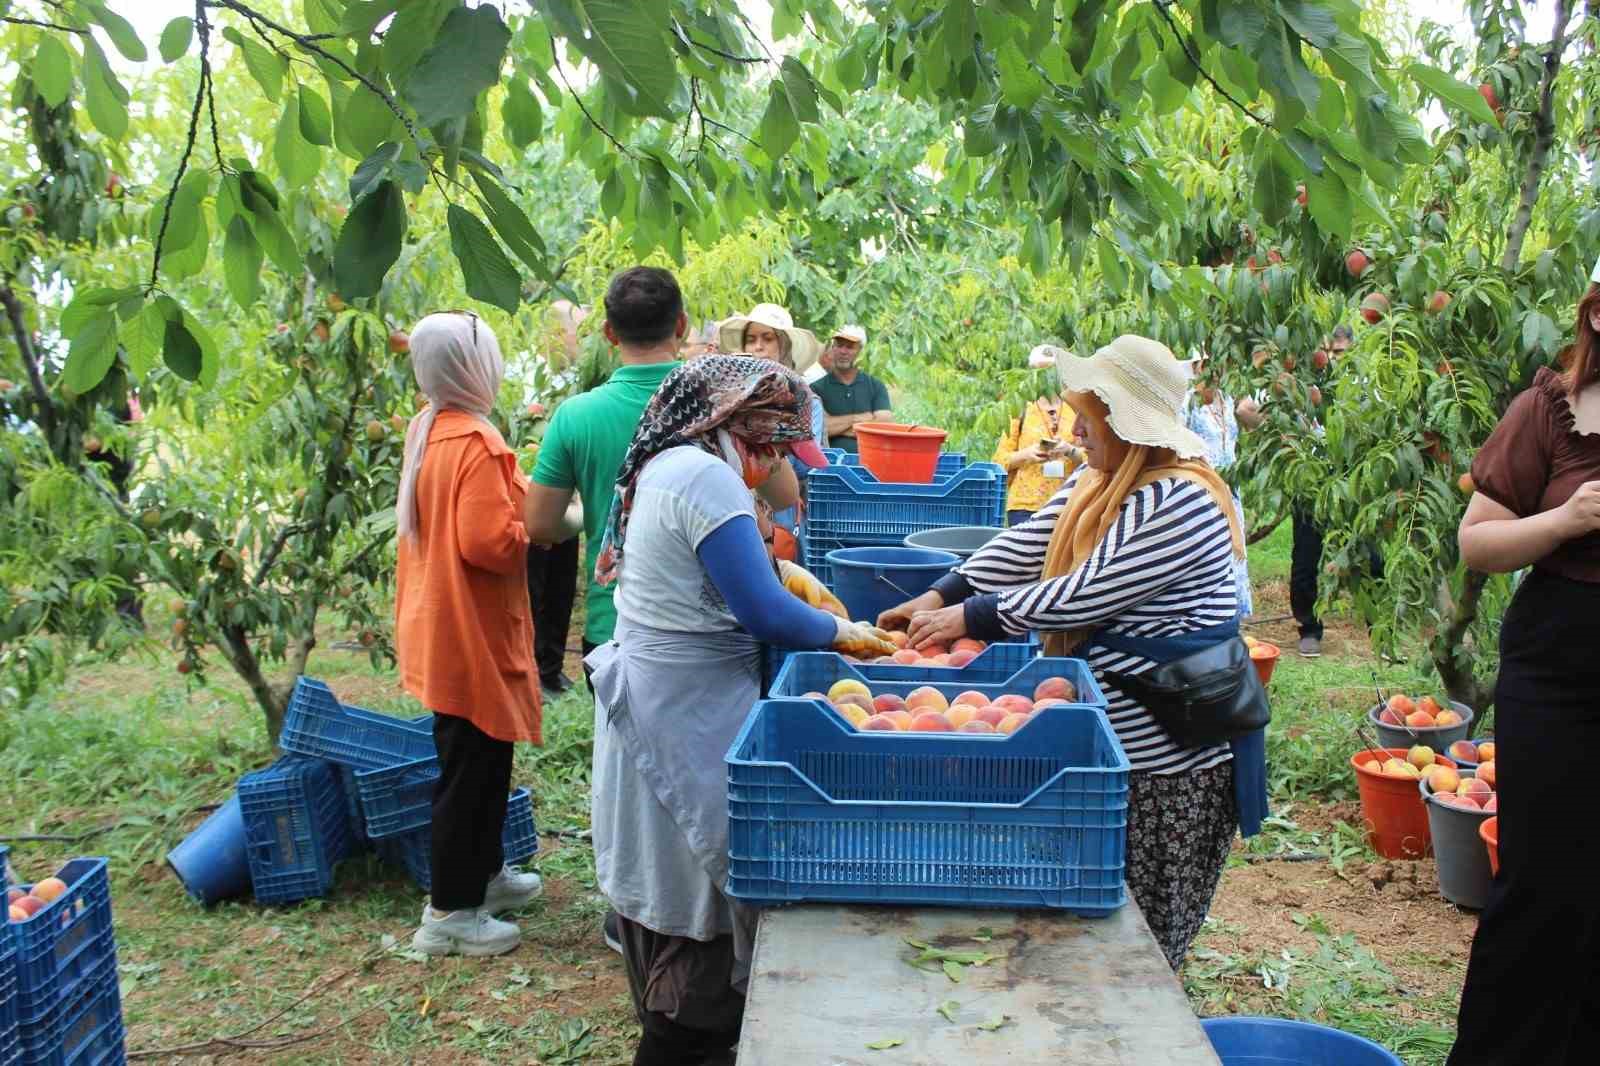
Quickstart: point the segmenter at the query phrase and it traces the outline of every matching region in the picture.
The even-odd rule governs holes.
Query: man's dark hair
[[[657,344],[673,336],[684,305],[681,290],[673,275],[668,270],[637,265],[620,273],[613,278],[604,297],[606,319],[622,343],[634,345]]]
[[[1340,339],[1353,342],[1353,333],[1350,326],[1344,324],[1340,324],[1335,327],[1332,333],[1333,338]]]

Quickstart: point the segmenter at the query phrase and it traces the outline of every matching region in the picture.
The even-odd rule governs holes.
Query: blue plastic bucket
[[[166,860],[192,897],[206,905],[248,894],[252,888],[247,852],[245,827],[239,800],[236,793],[167,855]]]
[[[1312,1023],[1278,1018],[1254,1017],[1227,1017],[1202,1020],[1202,1027],[1224,1066],[1404,1066],[1401,1059],[1374,1042],[1336,1029]]]
[[[852,620],[874,623],[881,612],[924,593],[941,577],[962,560],[950,552],[925,549],[886,546],[836,549],[827,553],[833,581],[832,590],[845,606]]]

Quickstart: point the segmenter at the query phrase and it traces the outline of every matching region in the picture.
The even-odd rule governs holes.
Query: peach
[[[1405,717],[1405,725],[1414,728],[1434,727],[1435,723],[1434,717],[1423,711],[1418,710],[1412,712]]]
[[[1435,792],[1432,797],[1443,805],[1453,807],[1460,807],[1465,806],[1462,797],[1450,792]]]
[[[1040,702],[1047,700],[1062,700],[1069,701],[1075,698],[1075,689],[1070,681],[1062,677],[1052,677],[1042,680],[1036,687],[1033,694],[1033,701]]]
[[[1048,708],[1070,706],[1069,701],[1063,700],[1049,700],[1036,703],[1031,713],[1036,714]]]
[[[920,661],[921,657],[916,651],[908,649],[900,649],[893,653],[891,657],[896,664],[907,665],[914,665]]]
[[[1461,778],[1457,770],[1442,764],[1434,764],[1424,773],[1432,791],[1436,793],[1455,793],[1460,783]]]
[[[904,709],[906,704],[903,698],[895,694],[880,694],[874,698],[872,702],[874,711],[879,713],[893,710]]]
[[[894,644],[898,649],[907,649],[909,645],[909,638],[907,633],[903,631],[888,631],[887,636],[890,642]]]
[[[1008,694],[997,697],[994,701],[994,705],[1006,708],[1009,711],[1020,713],[1030,713],[1033,709],[1034,703],[1026,697],[1014,694]]]
[[[1471,740],[1460,740],[1451,744],[1447,750],[1448,756],[1458,762],[1468,762],[1475,763],[1479,761],[1479,753],[1476,745]]]
[[[932,666],[947,667],[952,665],[949,654],[942,653],[925,660],[926,664]]]
[[[1010,712],[1005,708],[993,703],[979,709],[974,716],[974,720],[981,720],[997,728]]]
[[[27,894],[21,889],[16,887],[12,887],[7,889],[7,897],[6,902],[8,906],[16,902]]]
[[[1479,761],[1494,761],[1496,748],[1494,740],[1487,740],[1478,743],[1477,748]]]
[[[802,695],[802,699],[816,699],[827,700],[827,695],[819,691],[808,691]]]
[[[964,725],[976,718],[977,708],[969,704],[954,704],[945,714],[954,728],[958,730]]]
[[[852,705],[864,710],[869,715],[878,711],[871,698],[855,692],[846,692],[832,701],[836,708]]]
[[[1435,717],[1435,724],[1441,727],[1457,725],[1461,723],[1462,718],[1457,712],[1452,709],[1443,709]]]
[[[1381,772],[1381,765],[1378,759],[1372,756],[1368,756],[1358,761],[1358,766],[1375,773]]]
[[[1384,776],[1397,777],[1420,778],[1421,773],[1415,766],[1404,760],[1391,757],[1383,763],[1380,771]]]
[[[963,637],[951,643],[951,652],[970,651],[976,654],[985,650],[987,646],[985,642],[969,637]]]
[[[1436,699],[1432,695],[1422,697],[1417,703],[1417,709],[1425,711],[1437,718],[1442,708]]]
[[[994,726],[985,721],[974,719],[958,727],[956,731],[966,733],[993,734],[997,732]]]
[[[1472,810],[1482,809],[1478,796],[1467,794],[1459,794],[1454,797],[1455,801],[1454,805],[1463,809]]]
[[[1497,777],[1496,761],[1491,758],[1479,764],[1476,775],[1476,779],[1484,783],[1489,790],[1493,791],[1496,787]]]
[[[864,728],[864,723],[877,715],[872,715],[854,703],[845,702],[835,705],[836,712],[858,730]]]
[[[1405,759],[1420,770],[1424,770],[1435,763],[1435,753],[1432,748],[1426,745],[1418,744],[1410,748]]]
[[[906,704],[909,709],[923,709],[943,711],[949,708],[949,701],[939,690],[924,685],[912,691],[906,698]]]
[[[922,731],[943,732],[952,731],[954,727],[944,713],[937,711],[926,711],[915,716],[911,727],[912,731]]]
[[[1385,724],[1396,726],[1400,726],[1404,724],[1404,720],[1398,713],[1386,707],[1379,714],[1379,721]]]
[[[25,922],[32,916],[30,912],[15,903],[8,906],[8,918],[10,922],[15,923]]]
[[[1492,788],[1481,777],[1472,777],[1470,778],[1463,778],[1457,788],[1457,794],[1462,795],[1470,795],[1475,794],[1486,795],[1492,792]],[[1479,765],[1479,773],[1481,774],[1483,766]]]
[[[886,714],[875,714],[864,720],[857,728],[862,731],[898,731],[900,727]]]
[[[970,690],[960,693],[952,702],[952,706],[966,704],[978,709],[991,703],[989,698],[984,694],[975,690]]]
[[[943,654],[947,654],[950,649],[945,643],[935,641],[922,645],[918,649],[924,656],[931,657]]]
[[[1011,713],[1006,715],[997,727],[998,732],[1006,734],[1014,733],[1028,721],[1030,716],[1026,713]]]
[[[1497,793],[1491,793],[1482,804],[1482,810],[1489,813],[1497,813]]]
[[[948,659],[948,665],[952,667],[964,667],[972,662],[976,657],[977,653],[967,650],[949,652]]]
[[[827,691],[827,698],[835,701],[844,694],[854,692],[871,699],[871,694],[869,689],[862,681],[851,678],[837,680]]]
[[[1390,697],[1386,704],[1387,708],[1393,711],[1403,719],[1416,709],[1416,704],[1407,696],[1400,693]]]
[[[32,895],[21,897],[16,903],[11,904],[11,908],[24,911],[29,918],[46,908],[46,902]]]
[[[884,712],[882,716],[888,718],[894,723],[897,730],[906,731],[910,729],[914,719],[913,715],[906,709]]]

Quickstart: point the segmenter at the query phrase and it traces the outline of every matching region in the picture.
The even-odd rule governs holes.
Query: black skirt
[[[1449,1066],[1571,1066],[1600,1062],[1600,882],[1600,817],[1595,766],[1600,757],[1600,586],[1534,571],[1524,580],[1503,620],[1495,719],[1500,871],[1474,941]]]

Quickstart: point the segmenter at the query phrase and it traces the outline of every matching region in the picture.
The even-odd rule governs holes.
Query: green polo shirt
[[[614,493],[617,475],[644,409],[664,378],[681,362],[620,366],[605,384],[562,402],[555,410],[542,441],[532,480],[549,488],[578,491],[584,505],[585,579],[587,583],[585,639],[595,645],[611,640],[615,625],[614,586],[600,587],[593,575]]]
[[[812,391],[821,401],[828,416],[865,413],[892,409],[888,389],[881,381],[859,370],[850,385],[843,382],[830,372],[811,385]],[[855,435],[830,436],[829,446],[850,452],[858,452],[858,443]]]

